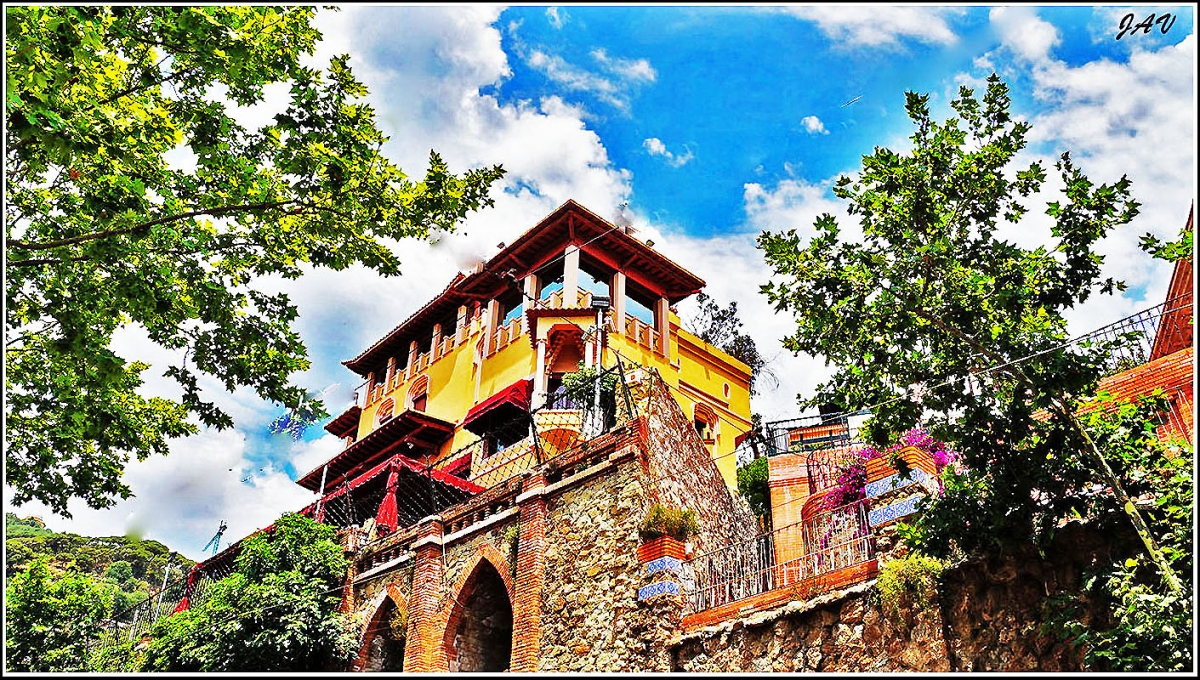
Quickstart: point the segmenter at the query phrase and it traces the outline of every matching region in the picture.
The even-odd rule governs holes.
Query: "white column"
[[[659,335],[657,351],[666,358],[670,359],[670,345],[669,330],[670,326],[669,317],[669,302],[667,298],[663,297],[658,300],[655,305],[655,321]]]
[[[574,245],[567,245],[564,254],[564,280],[562,293],[564,308],[574,308],[577,304],[579,265],[579,248]]]
[[[611,310],[614,328],[616,333],[624,335],[625,331],[626,317],[626,297],[625,293],[626,285],[626,275],[619,271],[614,274],[610,285],[611,303]]]
[[[525,277],[523,288],[524,293],[522,303],[524,310],[528,310],[536,306],[538,289],[537,278],[533,273]],[[526,334],[530,332],[528,318],[528,314],[522,314],[522,334]]]
[[[484,353],[485,357],[490,356],[493,352],[495,348],[495,332],[497,328],[500,305],[497,300],[490,300],[487,305],[487,312],[486,331]]]
[[[546,372],[546,347],[547,341],[544,337],[537,341],[536,348],[536,359],[532,401],[531,407],[535,409],[539,408],[545,404],[547,395]]]
[[[405,372],[405,380],[411,379],[411,377],[415,369],[416,362],[419,345],[416,340],[410,342],[407,362]]]

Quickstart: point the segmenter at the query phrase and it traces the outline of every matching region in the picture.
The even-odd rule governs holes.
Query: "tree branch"
[[[292,204],[297,201],[289,200],[200,209],[181,214],[163,217],[126,228],[110,230],[42,243],[33,243],[22,241],[8,241],[8,247],[30,251],[46,250],[109,237],[131,234],[162,224],[183,220],[202,215],[215,216],[238,212],[251,212],[257,210],[266,210]]]
[[[111,103],[140,90],[158,86],[199,70],[200,66],[195,66],[177,72],[173,72],[155,81],[144,85],[141,84],[129,87],[99,102],[94,106],[91,109]]]
[[[4,262],[6,267],[30,267],[34,266],[62,264],[72,262],[89,261],[94,258],[80,256],[79,257],[59,259],[53,258],[44,258]]]

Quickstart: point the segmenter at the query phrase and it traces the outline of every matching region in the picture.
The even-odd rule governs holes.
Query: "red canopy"
[[[470,409],[463,421],[462,427],[478,435],[492,428],[497,420],[514,418],[529,412],[532,389],[532,379],[522,379],[499,391]]]

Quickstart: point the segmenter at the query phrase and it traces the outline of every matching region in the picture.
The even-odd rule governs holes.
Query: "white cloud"
[[[492,191],[495,207],[471,215],[456,233],[443,236],[436,244],[410,240],[397,245],[403,276],[388,280],[360,266],[339,272],[315,270],[294,281],[262,280],[260,287],[288,292],[299,311],[298,330],[310,351],[312,368],[295,379],[313,391],[340,382],[327,405],[335,414],[347,406],[351,390],[360,381],[339,363],[358,354],[440,291],[457,272],[495,253],[498,241],[510,242],[570,197],[607,217],[630,195],[630,173],[613,166],[600,139],[585,123],[583,110],[556,97],[506,106],[480,89],[500,85],[511,74],[495,23],[501,9],[483,6],[382,8],[347,6],[339,12],[317,12],[324,38],[309,65],[324,66],[332,54],[349,53],[356,76],[368,85],[381,129],[391,138],[383,152],[414,178],[423,174],[431,147],[438,150],[455,172],[503,161],[507,175]],[[280,410],[242,389],[230,396],[217,388],[209,395],[235,416],[236,430],[207,432],[173,442],[170,455],[131,463],[123,479],[137,495],[107,510],[92,510],[72,501],[73,520],[57,517],[35,502],[10,511],[44,516],[53,530],[107,536],[133,530],[196,558],[222,518],[230,523],[225,537],[232,542],[311,502],[314,496],[265,461],[287,459],[301,475],[336,452],[341,443],[332,437],[297,443],[266,438],[261,434]],[[131,328],[123,341],[127,356],[151,361],[145,392],[172,394],[178,388],[158,374],[178,356],[162,351]],[[245,116],[263,115],[280,101],[271,99]]]
[[[1022,6],[993,8],[989,14],[990,23],[998,32],[1001,42],[1021,58],[1028,62],[1038,62],[1048,58],[1051,49],[1060,42],[1057,29],[1051,24],[1039,18],[1034,8]]]
[[[88,509],[82,501],[72,500],[67,505],[74,516],[70,521],[56,516],[39,503],[33,502],[14,508],[6,500],[5,509],[21,515],[40,515],[52,530],[93,536],[134,535],[163,542],[171,548],[193,559],[204,558],[203,547],[216,530],[220,519],[229,522],[223,546],[270,524],[283,512],[298,510],[312,501],[315,495],[296,485],[283,472],[251,468],[244,456],[247,437],[238,431],[228,430],[222,432],[208,431],[174,443],[169,456],[153,456],[141,462],[134,461],[127,466],[124,479],[137,495],[106,510]]]
[[[834,5],[795,6],[777,9],[801,19],[814,22],[822,32],[835,41],[841,41],[850,47],[897,47],[903,39],[930,44],[954,44],[958,38],[946,21],[946,14],[962,14],[962,9],[915,6],[891,6],[870,4],[854,6]]]
[[[596,49],[590,53],[594,60],[602,66],[605,70],[618,76],[625,81],[637,81],[654,82],[658,75],[647,59],[630,59],[609,57],[604,49]]]
[[[771,272],[756,246],[755,235],[764,229],[776,231],[794,228],[803,235],[810,234],[815,218],[826,211],[838,215],[845,225],[844,212],[839,204],[827,196],[828,185],[809,184],[801,180],[784,180],[771,189],[758,184],[745,184],[746,224],[736,233],[708,238],[691,237],[666,224],[655,223],[640,216],[634,221],[641,235],[654,240],[655,248],[674,261],[705,279],[705,290],[721,307],[736,301],[744,332],[751,336],[778,380],[778,384],[761,381],[760,392],[752,397],[752,410],[770,421],[796,417],[799,413],[796,396],[812,397],[816,386],[833,374],[821,358],[794,355],[782,347],[782,340],[796,329],[791,315],[776,313],[759,287],[771,278]],[[694,297],[679,303],[679,313],[685,325],[698,310]]]
[[[685,148],[685,153],[681,154],[676,154],[668,150],[663,142],[657,138],[648,138],[643,141],[643,146],[650,155],[662,157],[671,167],[680,167],[692,160],[693,155],[690,149]]]
[[[829,134],[822,122],[816,115],[805,116],[801,121],[806,131],[810,134]]]
[[[559,7],[550,7],[546,9],[546,14],[548,22],[556,29],[561,29],[568,19],[568,14],[564,11],[560,11]]]
[[[993,9],[989,15],[1004,46],[983,56],[986,63],[1004,63],[1009,54],[1032,82],[1032,93],[1041,108],[1031,116],[1030,149],[1024,161],[1040,158],[1050,177],[1040,196],[1030,198],[1030,205],[1041,206],[1048,200],[1062,200],[1060,179],[1052,166],[1062,151],[1070,151],[1074,162],[1094,183],[1114,183],[1124,175],[1130,179],[1132,195],[1142,204],[1138,217],[1097,244],[1097,251],[1105,257],[1104,274],[1123,280],[1134,290],[1119,297],[1097,296],[1068,313],[1073,332],[1085,332],[1161,302],[1172,267],[1141,252],[1137,240],[1145,232],[1173,239],[1181,229],[1195,195],[1195,37],[1191,34],[1175,45],[1156,47],[1134,45],[1125,63],[1102,58],[1075,67],[1053,57],[1051,49],[1059,41],[1056,29],[1028,8]],[[1048,233],[1049,221],[1039,206],[1011,236],[1018,242],[1031,242],[1029,224],[1039,227],[1033,233]]]
[[[570,63],[560,56],[547,53],[539,49],[533,49],[524,56],[526,63],[531,67],[542,72],[552,81],[566,90],[586,92],[625,113],[629,113],[632,90],[641,83],[653,82],[657,74],[646,59],[633,60],[609,57],[603,49],[592,50],[591,56],[608,75],[596,73]]]

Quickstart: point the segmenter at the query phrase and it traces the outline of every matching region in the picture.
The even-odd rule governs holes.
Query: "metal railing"
[[[770,531],[751,540],[696,557],[682,564],[681,588],[690,611],[694,613],[738,601],[801,582],[816,580],[815,586],[820,589],[819,578],[829,573],[868,562],[875,558],[875,547],[868,521],[867,504],[861,500],[820,513],[806,521]]]
[[[1181,296],[1134,314],[1073,339],[1068,343],[1073,346],[1088,345],[1099,345],[1105,353],[1102,366],[1110,374],[1129,369],[1149,361],[1165,315],[1174,311],[1191,310],[1192,302],[1185,297]]]
[[[101,623],[102,632],[92,646],[100,648],[137,641],[152,628],[157,621],[173,614],[184,597],[188,597],[190,608],[205,600],[212,585],[232,572],[233,564],[231,560],[225,560],[210,569],[198,569],[193,576],[189,574],[168,583],[162,590],[123,610]],[[189,577],[192,583],[189,589]]]

